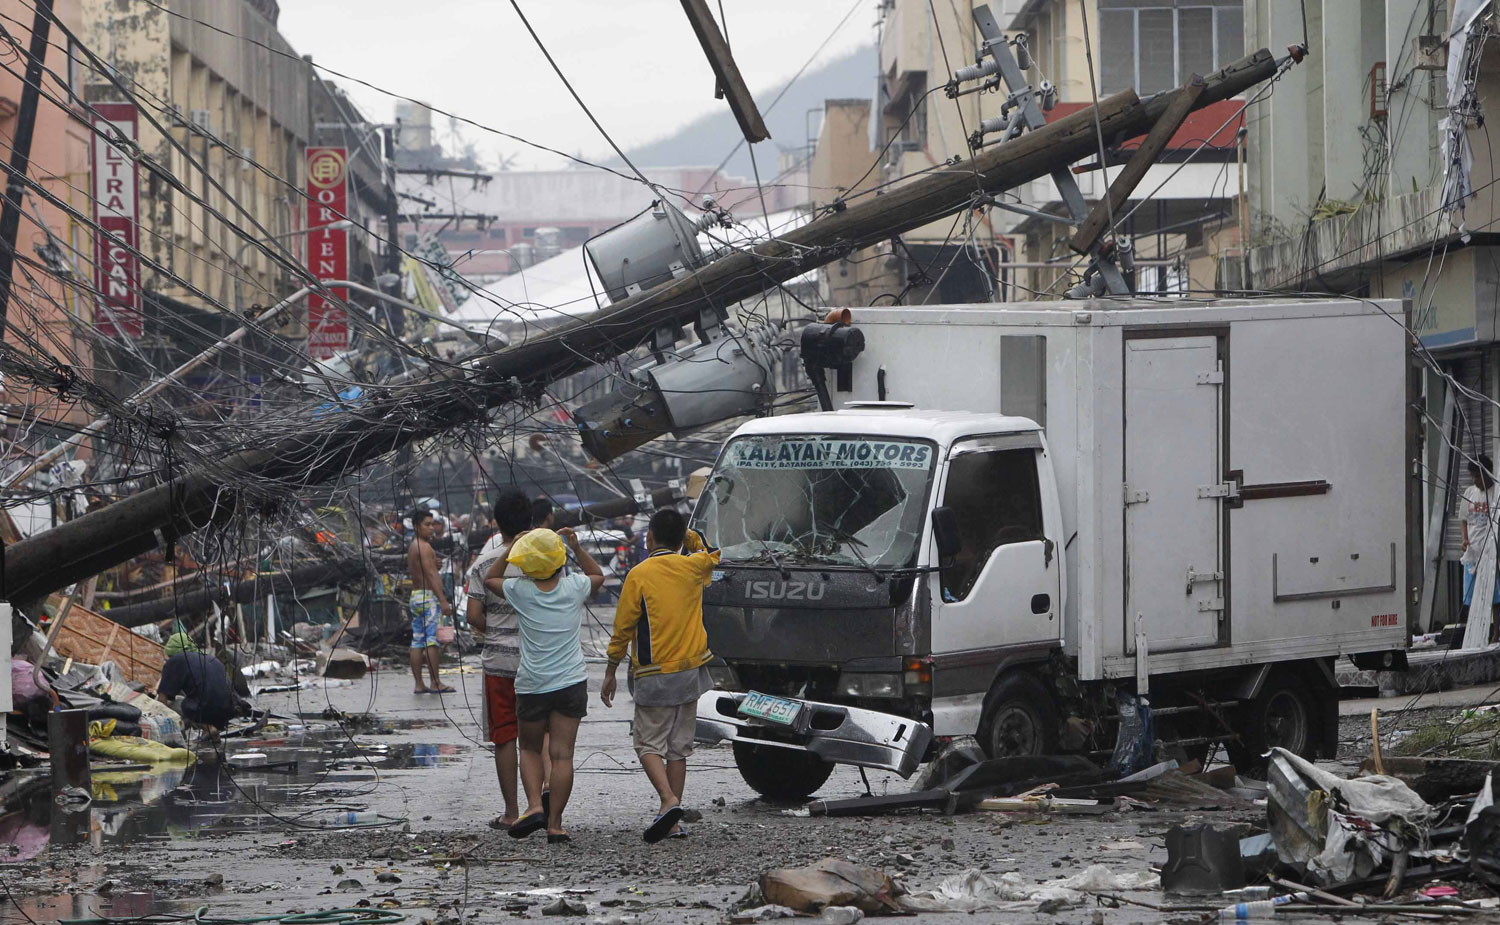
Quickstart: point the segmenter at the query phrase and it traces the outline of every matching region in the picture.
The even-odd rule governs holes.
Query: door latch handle
[[[1186,578],[1186,595],[1192,595],[1195,583],[1214,581],[1222,581],[1224,576],[1222,571],[1199,572],[1189,565]]]

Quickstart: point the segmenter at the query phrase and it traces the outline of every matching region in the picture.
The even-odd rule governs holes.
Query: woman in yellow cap
[[[497,560],[486,577],[486,588],[504,597],[516,610],[520,632],[521,656],[515,682],[521,776],[529,807],[509,830],[511,837],[522,838],[546,826],[549,843],[564,843],[570,840],[561,820],[573,783],[572,757],[579,723],[586,714],[586,665],[580,644],[585,603],[606,581],[601,569],[579,542],[571,527],[556,532],[545,528],[532,530],[516,538],[505,560]],[[543,801],[543,737],[549,735],[550,782],[548,800]],[[568,548],[572,549],[583,574],[564,574]],[[505,561],[517,567],[525,577],[501,579]]]

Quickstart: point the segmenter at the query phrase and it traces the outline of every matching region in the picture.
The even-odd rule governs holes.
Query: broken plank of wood
[[[754,143],[770,138],[770,134],[730,52],[729,47],[704,0],[681,0],[684,10],[716,77],[718,90],[723,92],[747,142]]]
[[[1088,799],[1070,799],[1045,796],[1040,798],[991,798],[980,801],[976,808],[982,811],[1017,813],[1098,815],[1115,811],[1114,803]]]
[[[1149,170],[1154,165],[1171,138],[1182,125],[1205,86],[1205,81],[1201,76],[1194,74],[1148,132],[1141,144],[1111,184],[1103,200],[1097,203],[1069,242],[1070,248],[1081,255],[1089,253],[1105,230],[1111,216],[1119,211]]]

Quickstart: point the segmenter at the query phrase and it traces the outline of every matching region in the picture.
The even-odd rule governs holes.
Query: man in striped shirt
[[[467,618],[471,626],[482,634],[481,660],[484,673],[484,703],[489,738],[495,747],[495,764],[505,808],[503,814],[490,822],[492,828],[507,829],[519,819],[517,783],[518,768],[516,698],[514,685],[520,659],[519,625],[515,608],[501,596],[487,589],[484,583],[488,571],[497,560],[504,562],[514,541],[531,527],[531,501],[519,491],[505,490],[499,496],[493,509],[498,530],[481,550],[467,573]]]

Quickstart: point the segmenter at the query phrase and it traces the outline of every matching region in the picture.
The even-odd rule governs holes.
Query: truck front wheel
[[[980,747],[989,758],[1048,755],[1057,753],[1059,724],[1058,712],[1052,696],[1034,676],[1023,671],[1012,671],[998,680],[987,698],[977,734]]]
[[[736,764],[744,781],[764,798],[780,801],[794,801],[810,797],[826,782],[833,770],[833,765],[808,752],[742,742],[733,742],[733,752]]]
[[[1272,747],[1279,747],[1308,759],[1315,757],[1319,735],[1320,715],[1310,687],[1304,680],[1290,671],[1279,670],[1272,673],[1256,697],[1242,706],[1239,715],[1240,741],[1228,743],[1229,758],[1238,770],[1259,777],[1264,777],[1266,763],[1263,757]]]

